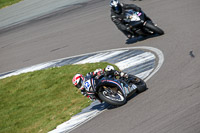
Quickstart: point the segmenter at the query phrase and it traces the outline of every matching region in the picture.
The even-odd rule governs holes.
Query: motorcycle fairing
[[[127,91],[126,93],[125,87],[121,86],[118,80],[103,80],[100,82],[105,83],[109,83],[117,85],[121,90],[123,92],[124,96],[127,96]]]
[[[84,84],[85,89],[89,92],[93,92],[97,90],[95,90],[94,82],[95,82],[93,78],[86,80],[86,82]]]

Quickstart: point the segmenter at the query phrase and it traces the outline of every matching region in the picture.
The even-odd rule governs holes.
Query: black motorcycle
[[[109,104],[119,106],[125,104],[127,100],[127,98],[135,93],[140,93],[146,90],[147,88],[146,83],[141,79],[133,75],[129,75],[129,77],[128,79],[113,77],[106,76],[102,76],[100,79],[96,80],[94,78],[90,77],[86,77],[86,81],[84,84],[86,90],[96,90],[91,93],[95,93],[96,98]]]
[[[153,23],[151,19],[146,16],[146,15],[143,11],[139,12],[137,12],[133,10],[129,10],[125,11],[125,16],[124,20],[127,24],[127,26],[129,26],[134,35],[139,36],[145,36],[155,34],[163,35],[164,33],[164,31],[157,26],[157,25]]]

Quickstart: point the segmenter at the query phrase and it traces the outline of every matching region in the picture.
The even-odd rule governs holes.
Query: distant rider
[[[100,68],[95,70],[94,72],[90,72],[86,74],[86,78],[87,76],[91,76],[98,80],[102,75],[105,75],[109,77],[116,76],[118,76],[128,79],[128,76],[130,76],[126,73],[115,70],[113,66],[109,65],[103,70],[101,69]],[[96,92],[93,90],[86,90],[84,86],[85,81],[85,77],[81,74],[77,74],[73,77],[72,81],[73,85],[79,89],[81,90],[81,92],[83,95],[88,97],[89,99],[93,101],[97,99],[96,98],[94,94]]]
[[[134,37],[134,33],[135,32],[131,31],[130,27],[125,24],[127,24],[124,20],[125,15],[125,11],[131,9],[135,11],[140,12],[141,10],[141,8],[133,4],[127,4],[121,3],[117,0],[111,0],[110,4],[111,10],[111,20],[113,21],[120,31],[122,31],[129,39],[133,37]]]

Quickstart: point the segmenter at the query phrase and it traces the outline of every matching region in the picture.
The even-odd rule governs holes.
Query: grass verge
[[[19,2],[23,0],[0,0],[0,9],[11,5]]]
[[[47,132],[53,129],[58,125],[70,119],[74,115],[81,111],[84,108],[90,105],[91,102],[78,91],[72,84],[72,79],[75,74],[78,73],[86,74],[88,72],[93,71],[97,68],[102,68],[106,67],[109,63],[91,63],[93,64],[75,65],[69,65],[57,68],[49,68],[49,69],[32,72],[27,73],[3,79],[0,80],[0,133],[6,132],[5,133],[11,132],[20,133]]]

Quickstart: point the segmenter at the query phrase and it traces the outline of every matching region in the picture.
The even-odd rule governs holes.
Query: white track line
[[[68,121],[58,126],[57,127],[55,130],[48,132],[51,133],[56,133],[69,132],[80,126],[104,111],[105,111],[105,109],[101,111],[95,110],[93,110],[84,114],[77,115],[73,117]],[[142,73],[138,74],[137,76],[145,78],[144,80],[146,81],[150,79],[161,67],[164,61],[164,57],[163,53],[159,49],[151,47],[142,46],[140,47],[136,47],[124,48],[109,50],[110,51],[122,50],[137,49],[142,49],[151,51],[155,53],[158,59],[158,63],[155,69],[154,70],[152,69]],[[127,68],[127,66],[126,65],[122,65],[121,68]],[[116,64],[119,68],[121,64],[119,63],[116,63]],[[156,58],[152,56],[152,57],[148,58],[151,59]],[[87,118],[82,118],[85,116],[87,116]],[[122,61],[121,63],[126,63]],[[104,51],[99,51],[102,52],[106,52]],[[131,64],[130,66],[132,66]]]
[[[90,63],[94,63],[99,62],[112,57],[118,55],[127,51],[128,50],[125,50],[121,51],[115,51],[111,53],[110,52],[102,53],[97,54],[88,58],[83,60],[76,63],[74,64],[81,64]]]
[[[24,68],[13,72],[4,76],[0,77],[0,79],[14,75],[17,75],[23,73],[30,72],[42,69],[60,62],[60,61],[72,58],[79,57],[92,54],[97,54],[74,64],[92,63],[97,62],[99,62],[115,56],[119,54],[127,51],[133,49],[147,50],[152,52],[157,56],[155,57],[152,53],[148,52],[145,52],[141,54],[119,62],[115,64],[115,65],[119,67],[119,69],[123,70],[125,69],[147,61],[149,61],[153,59],[158,58],[158,62],[156,67],[155,69],[151,69],[147,71],[141,73],[136,76],[140,77],[146,81],[150,79],[160,68],[162,65],[164,61],[164,57],[163,53],[159,49],[151,47],[142,46],[138,47],[132,47],[115,49],[102,51],[94,52],[75,56],[59,59],[52,61],[35,65],[33,66]],[[101,111],[97,110],[92,110],[88,112],[78,115],[72,117],[69,121],[65,122],[63,124],[56,126],[58,127],[54,130],[49,132],[50,133],[54,133],[69,132],[96,116],[104,111],[105,111],[105,109]],[[94,106],[94,102],[91,107]]]
[[[133,66],[137,66],[136,65],[144,63],[151,60],[155,59],[155,57],[152,53],[148,52],[146,52],[141,54],[140,54],[136,56],[132,57],[117,63],[115,65],[119,67],[120,70],[123,70],[129,68]]]

